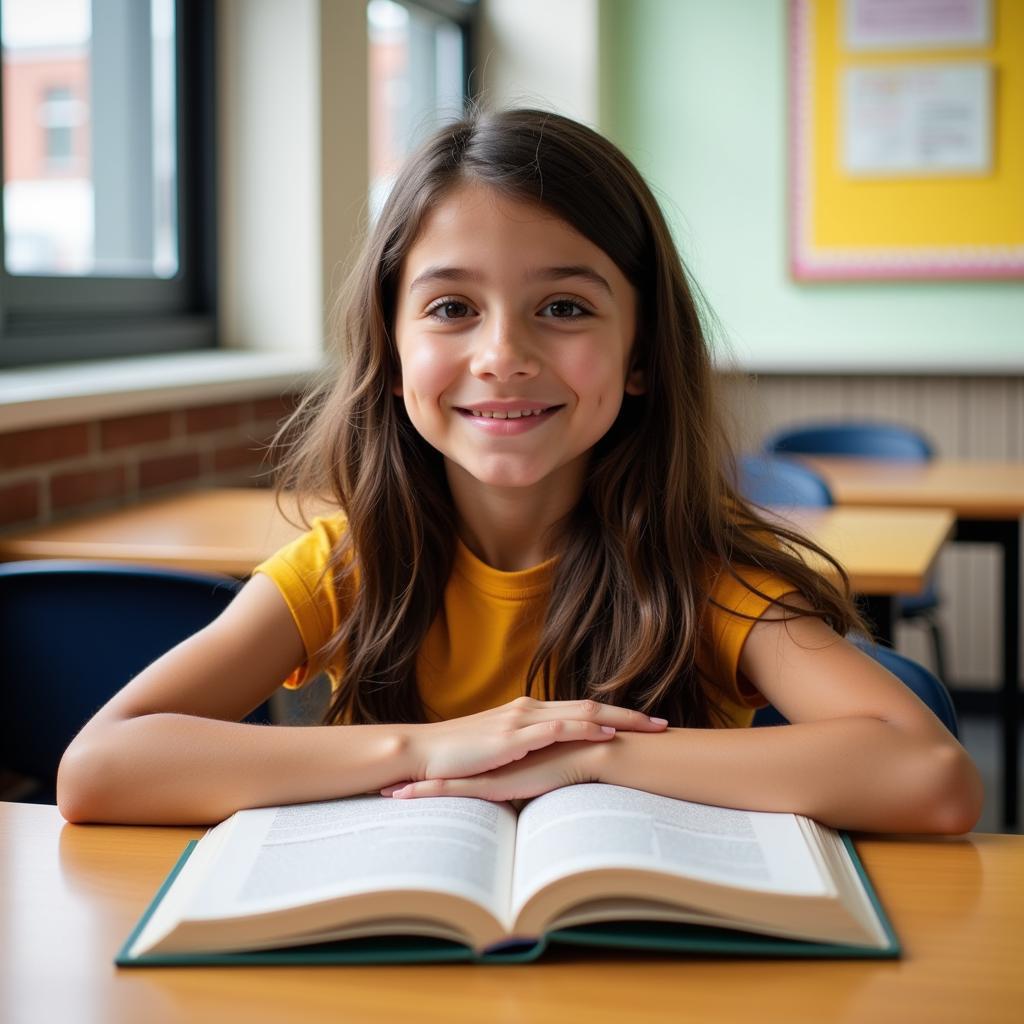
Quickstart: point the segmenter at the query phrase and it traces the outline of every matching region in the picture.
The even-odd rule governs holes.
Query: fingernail
[[[602,732],[608,734],[614,734],[616,731],[614,727],[606,726],[602,726],[601,729]]]
[[[654,724],[659,726],[668,724],[668,720],[663,718],[650,717],[650,722]]]

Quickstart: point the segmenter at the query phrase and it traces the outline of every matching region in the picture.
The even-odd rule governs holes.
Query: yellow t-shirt
[[[421,698],[429,720],[444,720],[473,714],[505,703],[525,693],[526,672],[538,642],[556,559],[524,570],[508,572],[489,567],[458,540],[452,573],[443,595],[443,603],[419,650],[416,669]],[[283,595],[302,638],[307,658],[312,659],[339,627],[346,613],[324,568],[346,525],[342,515],[314,519],[311,529],[254,569],[272,579]],[[766,702],[737,671],[741,650],[753,624],[770,603],[724,573],[718,577],[711,595],[717,603],[739,615],[709,606],[701,646],[701,668],[721,685],[725,698],[723,709],[734,726],[749,726],[755,708]],[[794,590],[790,583],[762,571],[746,571],[743,578],[771,597],[778,598]],[[307,680],[307,664],[302,664],[283,685],[298,688]],[[336,687],[344,668],[332,665],[327,671]]]

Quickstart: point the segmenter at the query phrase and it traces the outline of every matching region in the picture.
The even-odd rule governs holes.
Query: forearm
[[[70,821],[166,824],[199,824],[220,821],[240,808],[312,801],[375,791],[412,774],[408,726],[339,726],[305,727],[259,726],[174,714],[151,714],[86,729],[74,742],[61,762],[57,790],[60,811]]]
[[[878,719],[856,718],[755,729],[672,729],[658,735],[618,734],[612,742],[580,755],[589,759],[592,776],[602,781],[696,802],[755,810],[797,812],[835,827],[860,830],[959,834],[972,828],[980,811],[982,788],[976,768],[958,743],[907,732]]]

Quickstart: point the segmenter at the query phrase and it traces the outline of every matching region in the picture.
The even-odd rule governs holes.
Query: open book
[[[612,785],[586,784],[557,789],[528,803],[518,814],[510,805],[465,798],[398,800],[376,796],[239,811],[191,845],[116,959],[119,964],[534,958],[549,941],[730,952],[871,956],[897,956],[899,948],[848,839],[806,818],[788,814],[749,812],[691,803]]]

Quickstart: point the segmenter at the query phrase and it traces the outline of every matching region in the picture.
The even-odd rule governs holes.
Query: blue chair
[[[934,457],[933,447],[923,435],[908,426],[880,422],[845,421],[811,424],[782,430],[769,437],[764,444],[765,452],[772,455],[834,455],[914,462],[928,461]],[[936,670],[940,678],[947,678],[944,639],[937,615],[941,600],[933,577],[920,593],[899,595],[894,604],[896,617],[905,620],[921,620],[928,626],[932,641]]]
[[[771,454],[840,455],[920,462],[930,460],[935,455],[931,445],[923,435],[904,425],[865,421],[843,421],[839,422],[826,422],[781,430],[768,438],[764,446],[765,451]]]
[[[86,721],[116,692],[163,653],[213,620],[231,601],[241,584],[232,578],[166,569],[86,562],[41,560],[0,564],[0,766],[37,781],[37,789],[24,800],[54,803],[57,766],[65,749]],[[266,703],[249,715],[247,721],[268,723],[271,717]]]
[[[834,503],[826,482],[814,471],[795,462],[752,455],[743,455],[737,460],[738,490],[748,500],[761,506],[829,506]]]
[[[859,637],[848,637],[851,641],[899,678],[929,707],[955,738],[959,737],[957,720],[954,706],[948,691],[939,678],[917,662],[889,648],[882,647]],[[788,722],[772,705],[756,710],[753,722],[755,726],[783,724]]]

